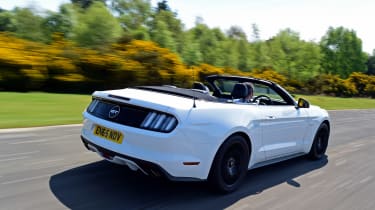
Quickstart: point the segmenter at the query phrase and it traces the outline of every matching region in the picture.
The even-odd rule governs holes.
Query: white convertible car
[[[193,89],[185,89],[172,86],[138,86],[124,89],[94,92],[92,101],[84,113],[84,119],[81,137],[86,148],[97,153],[105,159],[111,162],[128,166],[131,170],[138,170],[149,176],[164,176],[171,180],[182,181],[207,180],[217,189],[223,192],[230,192],[238,188],[245,177],[247,170],[292,158],[297,156],[306,155],[312,159],[319,159],[325,156],[330,132],[330,123],[327,111],[311,105],[304,99],[294,100],[292,96],[280,86],[272,82],[253,78],[217,75],[206,77],[205,85],[201,83],[195,83]],[[251,82],[254,94],[252,99],[249,103],[241,102],[249,93],[249,88],[246,84]]]

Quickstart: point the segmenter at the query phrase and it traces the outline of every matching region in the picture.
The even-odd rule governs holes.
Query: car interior
[[[211,95],[217,98],[219,102],[229,103],[233,103],[244,102],[246,97],[249,93],[249,88],[246,83],[250,83],[236,80],[221,79],[217,79],[213,81],[214,88],[211,83],[194,82],[192,89]],[[284,98],[271,87],[264,84],[252,82],[253,96],[250,104],[269,105],[291,105],[285,101]]]

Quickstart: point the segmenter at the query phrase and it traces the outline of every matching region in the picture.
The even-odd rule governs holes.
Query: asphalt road
[[[0,130],[0,209],[28,209],[39,209],[170,209],[275,209],[300,210],[366,209],[375,210],[375,110],[364,110],[360,111],[330,111],[333,126],[330,141],[327,158],[320,161],[310,161],[302,157],[254,170],[248,173],[246,181],[238,191],[228,195],[219,195],[211,192],[204,183],[175,183],[147,177],[131,171],[125,167],[117,166],[102,160],[94,153],[87,151],[82,145],[79,137],[80,125],[32,129]]]

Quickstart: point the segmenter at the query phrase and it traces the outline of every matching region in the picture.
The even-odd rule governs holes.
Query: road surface
[[[375,209],[375,110],[354,110],[352,111],[331,111],[332,125],[332,130],[327,158],[320,161],[310,161],[302,157],[250,171],[242,187],[237,191],[228,195],[219,195],[211,192],[205,183],[175,183],[147,177],[122,167],[104,161],[94,153],[87,151],[81,143],[79,136],[81,125],[49,127],[44,128],[0,130],[0,209],[28,209],[49,209],[172,209],[286,209],[290,210],[343,209],[351,210],[356,209]]]

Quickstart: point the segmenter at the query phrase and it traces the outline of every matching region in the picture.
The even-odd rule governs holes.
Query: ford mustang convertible
[[[245,177],[248,170],[303,155],[315,160],[325,157],[330,131],[330,121],[327,111],[312,105],[302,98],[297,101],[285,90],[280,86],[270,81],[245,77],[217,75],[207,76],[205,83],[195,82],[192,89],[180,88],[168,85],[162,86],[139,86],[116,90],[100,91],[93,92],[92,101],[83,114],[84,118],[81,138],[85,147],[111,162],[128,166],[131,170],[137,170],[147,175],[158,177],[162,176],[174,181],[207,181],[220,192],[231,192],[238,188]]]

